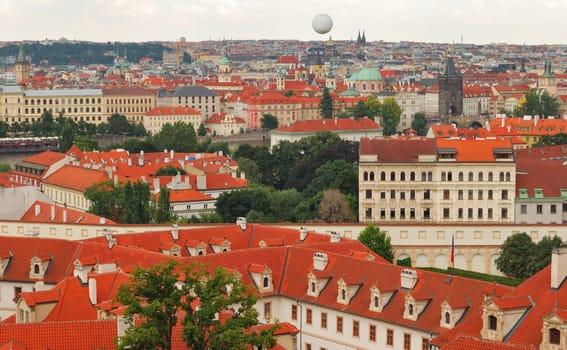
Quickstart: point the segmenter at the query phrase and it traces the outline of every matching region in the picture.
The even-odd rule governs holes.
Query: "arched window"
[[[370,176],[369,179],[370,181],[374,181],[375,178],[374,173],[375,172],[370,172]]]
[[[311,293],[315,293],[316,289],[316,285],[315,282],[311,282]]]
[[[489,330],[496,330],[497,328],[497,317],[493,315],[489,315],[488,318],[488,326]]]
[[[383,170],[380,174],[380,179],[381,181],[385,181],[386,179],[386,175],[384,171]]]
[[[401,172],[400,175],[400,181],[405,181],[405,172]]]
[[[504,182],[504,172],[500,172],[499,175],[499,180],[500,182]]]
[[[377,295],[376,294],[373,298],[373,306],[374,308],[378,308],[379,304],[379,299]]]
[[[39,274],[40,272],[40,268],[39,264],[34,264],[34,274]]]
[[[441,181],[445,181],[447,180],[446,178],[446,174],[447,173],[443,172],[441,174]]]
[[[447,310],[444,315],[445,323],[446,324],[450,324],[451,322],[450,323],[451,319],[451,316],[449,312]]]
[[[263,279],[263,288],[268,288],[269,286],[269,277],[265,276]]]
[[[551,344],[560,345],[561,334],[560,330],[559,330],[555,328],[550,328],[549,331],[549,343]]]
[[[511,181],[511,176],[510,172],[506,172],[506,180],[507,182]]]
[[[421,175],[421,181],[425,182],[426,180],[426,172],[422,172]]]
[[[363,175],[363,179],[364,181],[368,181],[368,172],[364,172]]]
[[[410,172],[410,181],[415,181],[415,172],[411,171],[413,172]]]
[[[433,181],[433,175],[431,171],[429,172],[428,173],[428,180],[429,182]]]
[[[409,316],[413,316],[414,311],[414,307],[412,303],[409,303],[408,306],[408,314]]]
[[[483,178],[483,172],[479,172],[478,177],[478,181],[484,181]]]
[[[346,291],[343,287],[341,290],[341,300],[345,301],[346,299]]]
[[[463,172],[459,172],[458,177],[458,181],[462,181],[460,182],[464,181],[464,176]]]
[[[468,181],[471,181],[471,183],[474,179],[473,173],[471,172],[469,172],[468,175]]]
[[[390,181],[395,181],[396,177],[395,171],[394,173],[393,170],[390,174]]]

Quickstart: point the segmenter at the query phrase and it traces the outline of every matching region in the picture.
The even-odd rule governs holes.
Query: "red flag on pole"
[[[454,234],[452,237],[451,251],[450,260],[452,265],[454,265],[454,257],[455,251]]]

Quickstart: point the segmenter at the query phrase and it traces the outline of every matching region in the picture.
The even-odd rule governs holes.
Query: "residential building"
[[[246,122],[244,119],[225,113],[215,113],[209,118],[204,122],[207,130],[208,134],[215,136],[227,136],[236,135],[244,132],[246,128]]]
[[[65,165],[66,161],[66,157],[64,153],[50,151],[46,151],[26,157],[22,161],[15,164],[14,169],[10,171],[10,178],[13,183],[24,185],[30,185],[38,188],[38,190],[41,186],[42,179],[50,175]]]
[[[297,121],[288,126],[281,126],[275,129],[270,132],[271,148],[283,141],[295,142],[301,139],[314,135],[316,132],[325,130],[337,134],[341,139],[357,142],[362,138],[373,138],[382,136],[382,127],[371,119],[366,117],[358,119],[340,118],[329,119],[303,120]]]
[[[155,91],[138,87],[117,87],[113,88],[102,88],[103,104],[103,115],[107,118],[115,114],[123,115],[130,123],[142,123],[146,113],[156,107],[156,95]]]
[[[179,87],[172,91],[159,90],[156,101],[158,107],[190,107],[199,111],[206,120],[208,118],[214,113],[220,112],[220,97],[218,93],[202,86],[193,85]]]
[[[469,140],[453,139],[362,139],[360,147],[359,174],[359,222],[452,222],[488,222],[511,223],[514,219],[515,165],[512,145],[510,139],[473,139]]]
[[[144,114],[142,122],[146,130],[153,135],[159,133],[165,124],[173,125],[178,122],[186,124],[191,124],[196,132],[203,121],[202,113],[190,107],[156,107]]]

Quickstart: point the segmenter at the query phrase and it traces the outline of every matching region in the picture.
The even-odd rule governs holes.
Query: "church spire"
[[[552,67],[551,60],[549,53],[550,52],[547,52],[545,62],[544,68],[544,72],[542,77],[547,78],[551,78],[555,77],[555,76],[552,71]]]
[[[16,61],[16,63],[27,63],[27,62],[23,48],[23,45],[21,45],[19,49],[19,52]]]

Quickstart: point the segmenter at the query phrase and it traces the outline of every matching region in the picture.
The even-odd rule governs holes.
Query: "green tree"
[[[425,113],[421,112],[416,112],[414,116],[411,126],[416,131],[418,135],[422,136],[426,135],[427,131],[427,127],[428,123]]]
[[[328,161],[315,170],[315,176],[305,191],[306,196],[313,195],[321,191],[328,189],[338,189],[344,194],[358,195],[358,175],[355,167],[340,158],[339,160]]]
[[[382,105],[382,109],[381,113],[382,117],[381,121],[384,135],[391,135],[396,132],[396,128],[399,122],[402,111],[401,107],[399,106],[394,98],[389,97],[385,99]]]
[[[260,183],[261,178],[261,174],[259,172],[259,168],[257,164],[252,160],[248,158],[239,158],[238,161],[239,170],[245,174],[246,178],[249,182]]]
[[[277,117],[271,114],[263,114],[263,115],[260,120],[262,129],[266,129],[271,130],[277,128],[279,123]]]
[[[536,115],[541,117],[556,116],[558,113],[559,106],[559,102],[556,96],[552,96],[545,90],[539,90],[532,87],[525,95],[525,102],[519,106],[517,113],[519,116],[526,115]]]
[[[270,205],[270,193],[265,187],[256,186],[230,192],[221,193],[218,198],[216,204],[216,212],[219,213],[225,222],[235,222],[237,217],[246,217],[249,212],[253,210],[267,214],[266,211],[269,211]]]
[[[188,347],[195,350],[216,349],[244,349],[251,345],[267,348],[274,346],[276,341],[272,333],[278,325],[259,333],[249,331],[251,327],[258,324],[258,313],[254,306],[257,300],[252,289],[244,285],[240,279],[233,273],[218,267],[212,275],[205,267],[196,265],[186,269],[183,288],[185,300],[182,305],[185,312],[183,323],[183,337]],[[217,317],[222,314],[230,313],[230,317],[224,318]],[[199,300],[199,306],[194,305],[195,300]]]
[[[74,144],[81,150],[84,151],[94,151],[99,150],[99,146],[98,141],[95,140],[84,136],[83,136],[76,137]]]
[[[155,177],[160,176],[174,176],[178,174],[183,175],[187,174],[185,170],[175,166],[169,164],[165,167],[161,167],[156,171],[154,175]]]
[[[567,144],[567,133],[558,133],[560,134],[552,135],[543,135],[534,146],[535,147],[553,146],[558,145],[562,145]]]
[[[285,91],[284,96],[288,97],[288,98],[293,96],[295,95],[294,91],[290,90],[286,90],[288,91]]]
[[[355,106],[353,111],[353,115],[355,118],[359,118],[364,117],[368,115],[366,106],[365,102],[361,100]]]
[[[104,182],[91,185],[86,190],[84,195],[91,203],[89,210],[91,213],[108,218],[119,223],[123,221],[122,204],[120,200],[122,188],[115,186],[111,180]]]
[[[179,266],[173,259],[166,264],[160,265],[154,265],[146,269],[136,266],[131,273],[131,283],[120,285],[115,299],[126,307],[124,315],[128,325],[124,335],[117,339],[117,349],[162,349],[167,350],[172,348],[172,338],[173,328],[178,322],[178,315],[184,309],[183,296],[186,291],[178,288],[177,283],[180,276],[176,271]],[[141,321],[135,324],[136,317]]]
[[[149,138],[152,143],[160,150],[173,150],[177,152],[194,152],[197,147],[197,136],[192,124],[179,121],[172,125],[168,123],[163,126],[159,133]]]
[[[382,106],[382,105],[379,100],[377,100],[375,96],[371,95],[366,99],[365,103],[366,111],[366,115],[370,118],[374,120],[375,118],[381,114]]]
[[[511,277],[522,279],[527,278],[533,274],[532,268],[530,265],[530,261],[537,247],[528,234],[524,232],[511,235],[503,243],[500,250],[500,256],[495,260],[498,270]]]
[[[223,153],[223,155],[228,156],[230,155],[230,151],[228,142],[214,142],[210,144],[207,148],[207,152],[212,153],[218,153],[219,151]]]
[[[391,243],[391,239],[389,235],[382,231],[377,227],[373,225],[369,225],[358,235],[358,240],[371,250],[373,251],[389,262],[393,262],[394,254]]]
[[[295,189],[287,189],[289,190],[277,191],[273,192],[271,196],[271,210],[274,214],[275,221],[280,222],[292,222],[296,220],[294,208],[296,208],[303,198],[301,194]]]
[[[62,152],[66,152],[68,149],[72,147],[75,137],[75,130],[72,124],[66,122],[63,127],[59,137],[59,150]]]
[[[561,238],[556,235],[551,238],[547,236],[543,237],[536,245],[536,249],[530,259],[529,268],[533,275],[544,268],[551,263],[552,249],[562,247],[563,245]]]
[[[172,215],[170,209],[170,193],[167,187],[161,187],[157,202],[156,207],[154,218],[154,222],[159,223],[167,223],[171,221]]]
[[[206,129],[204,123],[201,123],[198,128],[197,133],[198,136],[206,136]]]
[[[328,119],[333,117],[333,101],[330,95],[329,89],[326,86],[323,91],[323,95],[320,102],[321,107],[322,115],[323,118]]]
[[[0,138],[3,138],[7,137],[8,132],[9,128],[9,124],[3,121],[0,121]]]
[[[12,168],[10,164],[6,163],[0,163],[0,172],[7,172],[11,171]]]
[[[108,130],[110,134],[115,135],[119,135],[130,134],[132,131],[132,127],[124,115],[116,114],[112,114],[108,119]]]
[[[356,220],[350,208],[350,206],[347,200],[341,192],[337,190],[332,189],[330,190],[324,190],[319,206],[319,218],[324,221],[330,223],[337,223],[352,222]]]

